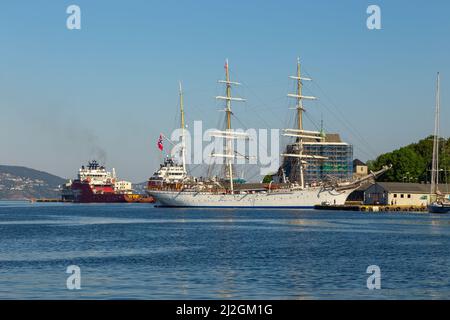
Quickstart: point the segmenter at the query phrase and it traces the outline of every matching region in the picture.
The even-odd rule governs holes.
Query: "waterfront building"
[[[359,159],[355,159],[354,161],[353,159],[353,177],[356,179],[366,176],[368,173],[368,166],[360,160]]]
[[[364,203],[372,205],[404,205],[425,206],[429,205],[431,188],[430,184],[418,183],[379,182],[378,182],[373,184],[366,189],[364,193]],[[450,185],[440,184],[439,189],[443,194],[444,197],[448,199],[450,195]]]

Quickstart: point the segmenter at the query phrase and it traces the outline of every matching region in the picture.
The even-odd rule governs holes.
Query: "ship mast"
[[[181,123],[182,137],[181,135],[182,144],[182,148],[181,152],[182,158],[182,164],[184,173],[186,173],[187,172],[186,167],[186,154],[185,149],[186,151],[185,138],[185,121],[184,106],[183,97],[182,84],[180,80],[179,85],[179,89],[180,105]]]
[[[435,121],[434,135],[433,144],[433,151],[431,179],[431,194],[436,196],[439,192],[438,188],[439,180],[439,145],[440,123],[439,119],[440,115],[440,76],[439,71],[437,74],[436,93]]]
[[[230,192],[234,194],[233,171],[233,161],[236,157],[233,150],[233,139],[245,138],[244,134],[232,132],[231,117],[232,113],[231,102],[234,101],[242,102],[246,100],[245,99],[233,97],[231,95],[231,89],[232,85],[240,85],[240,83],[231,81],[230,79],[228,58],[226,59],[225,66],[225,80],[219,80],[218,82],[226,85],[226,96],[217,96],[216,99],[226,101],[225,111],[226,115],[226,131],[216,131],[211,136],[219,137],[225,139],[225,154],[212,154],[212,156],[218,157],[222,157],[226,159],[227,176],[228,176],[230,183]]]
[[[226,110],[225,108],[226,116],[226,131],[231,132],[231,112],[232,114],[231,107],[231,85],[230,80],[228,62],[228,58],[225,63],[226,83]],[[234,192],[233,175],[233,158],[227,156],[228,177],[229,177],[231,194]],[[232,143],[233,143],[231,139],[226,139],[226,154],[233,157],[232,150]]]
[[[302,116],[303,118],[302,110],[303,112],[302,97],[302,84],[300,60],[298,57],[297,62],[297,78],[296,76],[297,84],[297,90],[296,105],[297,112],[298,130],[303,130],[303,123]],[[302,140],[300,137],[298,140]]]
[[[297,120],[297,124],[298,122],[297,128],[299,131],[303,130],[303,115],[302,92],[302,82],[300,64],[300,60],[298,57],[297,62],[297,78],[296,76],[297,84],[297,95],[296,100]],[[304,183],[303,162],[301,158],[303,151],[303,137],[297,137],[297,141],[299,149],[298,148],[300,157],[299,162],[299,182],[301,187],[304,188]]]
[[[296,141],[295,145],[297,149],[295,153],[289,154],[285,153],[281,156],[288,157],[298,158],[299,164],[299,169],[298,182],[302,190],[305,186],[304,175],[304,166],[307,162],[303,160],[304,158],[327,159],[326,157],[307,155],[303,153],[303,140],[306,138],[317,140],[325,140],[321,132],[315,131],[308,131],[303,129],[303,113],[305,110],[303,106],[303,100],[316,100],[316,97],[310,96],[303,96],[302,91],[303,81],[311,81],[311,78],[301,77],[301,69],[300,60],[298,57],[297,62],[297,72],[295,76],[289,76],[290,79],[296,80],[296,94],[288,94],[288,97],[296,99],[297,125],[297,129],[284,129],[284,136],[296,137]]]

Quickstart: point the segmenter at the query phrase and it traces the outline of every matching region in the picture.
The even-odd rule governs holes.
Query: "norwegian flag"
[[[158,147],[160,151],[163,151],[163,138],[161,133],[160,135],[157,143],[157,147]]]

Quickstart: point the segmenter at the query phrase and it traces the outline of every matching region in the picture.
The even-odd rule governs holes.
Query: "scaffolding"
[[[313,156],[324,157],[327,159],[315,158],[309,158],[304,166],[304,176],[305,184],[310,185],[320,184],[321,182],[328,181],[342,182],[351,180],[353,175],[353,146],[347,143],[341,141],[339,135],[335,134],[326,135],[326,139],[322,142],[314,141],[307,141],[303,142],[303,153]],[[284,170],[284,175],[288,178],[290,182],[298,181],[299,177],[299,159],[291,158],[285,158],[280,170]],[[287,153],[293,153],[297,152],[298,144],[294,143],[287,146]],[[279,171],[278,176],[281,176],[283,173]]]

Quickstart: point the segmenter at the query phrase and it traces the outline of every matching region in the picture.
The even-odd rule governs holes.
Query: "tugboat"
[[[146,197],[141,195],[133,194],[132,186],[131,182],[125,181],[118,181],[114,169],[110,172],[95,160],[89,162],[87,166],[83,166],[79,169],[77,179],[68,181],[61,189],[61,196],[63,201],[71,201],[79,203],[115,203],[138,202],[154,202],[153,197]]]

